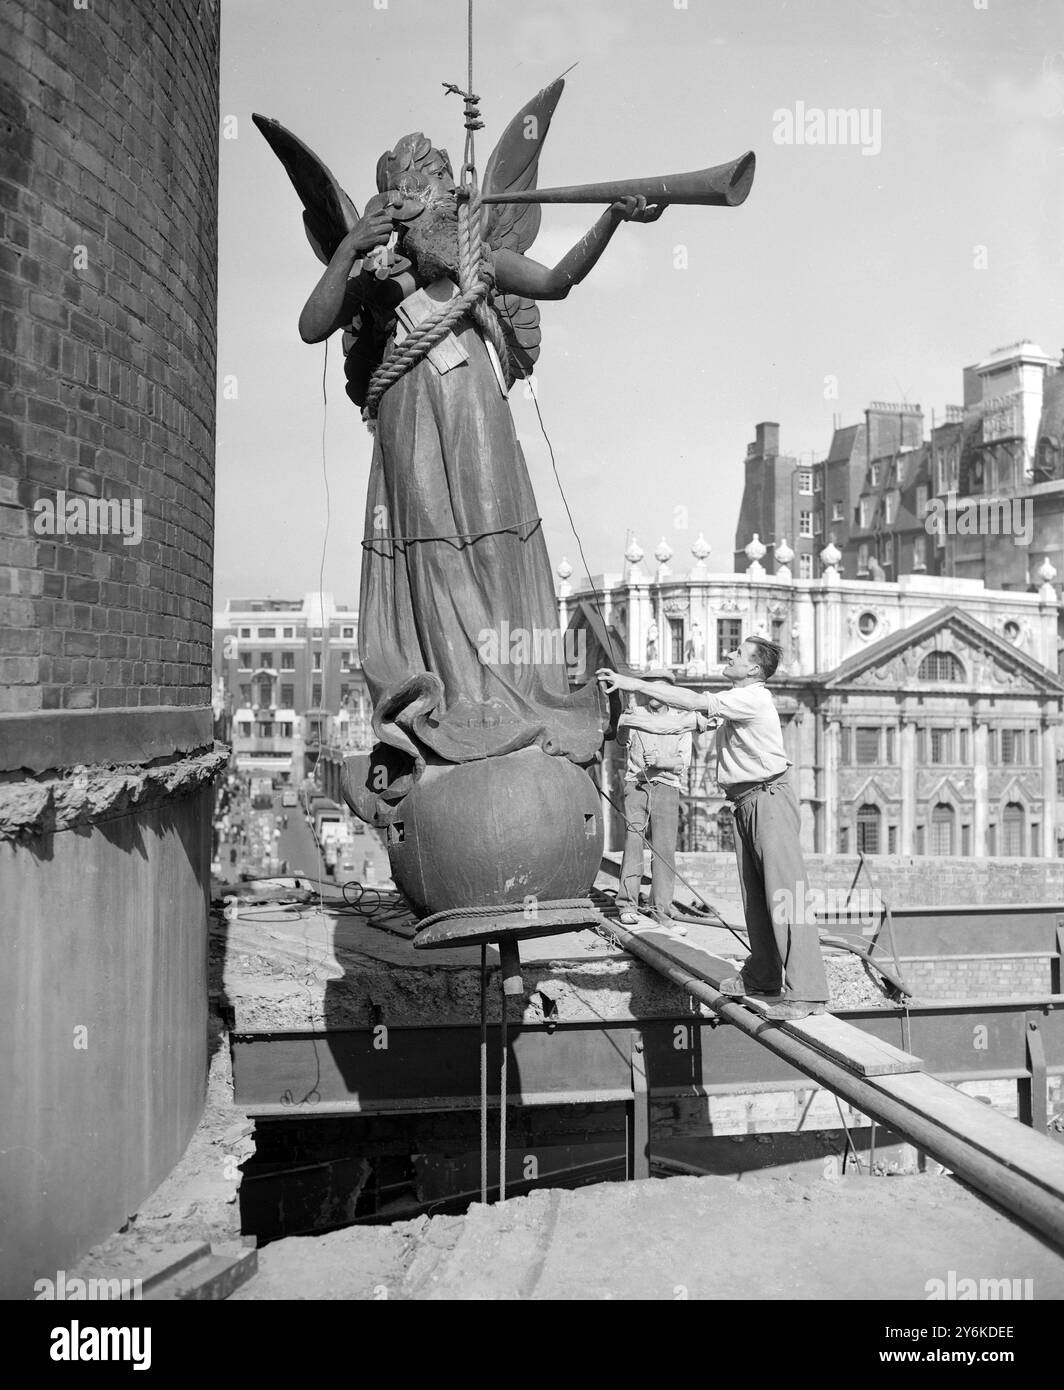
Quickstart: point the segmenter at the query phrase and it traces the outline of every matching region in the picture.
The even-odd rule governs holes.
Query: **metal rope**
[[[419,920],[417,924],[419,932],[438,922],[456,919],[524,913],[527,909],[524,903],[498,905],[458,907],[442,911]],[[591,901],[585,897],[554,900],[537,900],[535,907],[544,910],[575,911],[588,909]]]
[[[362,547],[368,549],[379,543],[407,544],[440,541],[473,541],[496,535],[518,532],[524,526],[538,527],[543,519],[537,516],[494,529],[479,531],[475,533],[459,533],[439,535],[409,536],[379,535],[361,542]]]

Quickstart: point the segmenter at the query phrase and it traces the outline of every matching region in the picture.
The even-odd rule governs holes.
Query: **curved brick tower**
[[[69,1267],[89,1244],[116,1229],[180,1156],[203,1106],[206,1065],[206,915],[209,884],[211,781],[222,759],[213,746],[210,700],[216,291],[218,16],[216,0],[86,0],[0,0],[0,867],[3,967],[0,971],[0,1205],[4,1210],[0,1295],[30,1297],[34,1279]]]

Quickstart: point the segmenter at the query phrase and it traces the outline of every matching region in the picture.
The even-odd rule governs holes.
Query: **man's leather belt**
[[[782,780],[786,778],[789,769],[785,769],[781,773],[759,782],[738,783],[724,789],[726,798],[735,805],[740,805],[759,792],[766,790],[772,793]]]

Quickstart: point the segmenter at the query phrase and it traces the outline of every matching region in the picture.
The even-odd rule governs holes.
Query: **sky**
[[[961,370],[1002,345],[1029,337],[1054,354],[1064,342],[1064,0],[484,0],[474,0],[474,81],[485,123],[475,150],[480,173],[507,122],[529,98],[574,62],[540,159],[540,187],[675,173],[723,163],[752,148],[759,164],[750,197],[741,208],[670,207],[655,225],[622,225],[594,271],[565,301],[541,304],[543,346],[534,388],[590,573],[619,572],[632,532],[649,556],[664,537],[681,575],[694,564],[689,549],[703,531],[712,572],[730,572],[747,445],[759,420],[780,423],[782,453],[823,458],[834,423],[858,423],[871,399],[918,401],[929,415],[961,400]],[[422,129],[461,163],[461,104],[441,84],[466,82],[466,0],[225,0],[222,9],[218,402],[215,608],[236,595],[300,596],[323,585],[339,602],[356,605],[371,438],[345,393],[340,339],[307,347],[296,332],[300,309],[322,270],[304,237],[300,205],[283,169],[250,120],[252,110],[277,118],[321,156],[360,210],[374,190],[376,158],[406,132]],[[509,398],[542,515],[552,566],[567,558],[579,579],[585,571],[531,399],[520,382]],[[599,215],[600,207],[548,206],[531,257],[552,265]],[[817,111],[856,109],[865,122],[848,143],[815,143]]]

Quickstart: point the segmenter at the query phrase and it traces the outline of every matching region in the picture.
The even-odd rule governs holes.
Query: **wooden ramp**
[[[764,1005],[755,1000],[724,995],[718,987],[722,979],[735,973],[734,967],[643,917],[635,930],[605,920],[603,927],[623,948],[709,1006],[722,1018],[783,1058],[826,1089],[844,1097],[863,1113],[903,1135],[961,1178],[1064,1249],[1064,1149],[1045,1134],[998,1113],[924,1071],[919,1060],[827,1014],[795,1022],[778,1022],[764,1018]]]
[[[858,1076],[870,1077],[922,1072],[922,1060],[826,1013],[795,1022],[765,1020],[767,1025],[781,1029]],[[672,965],[686,969],[692,977],[717,990],[722,980],[737,973],[735,966],[662,927],[640,913],[640,927],[625,929]],[[745,996],[726,996],[763,1017],[768,1009],[764,1001]]]

